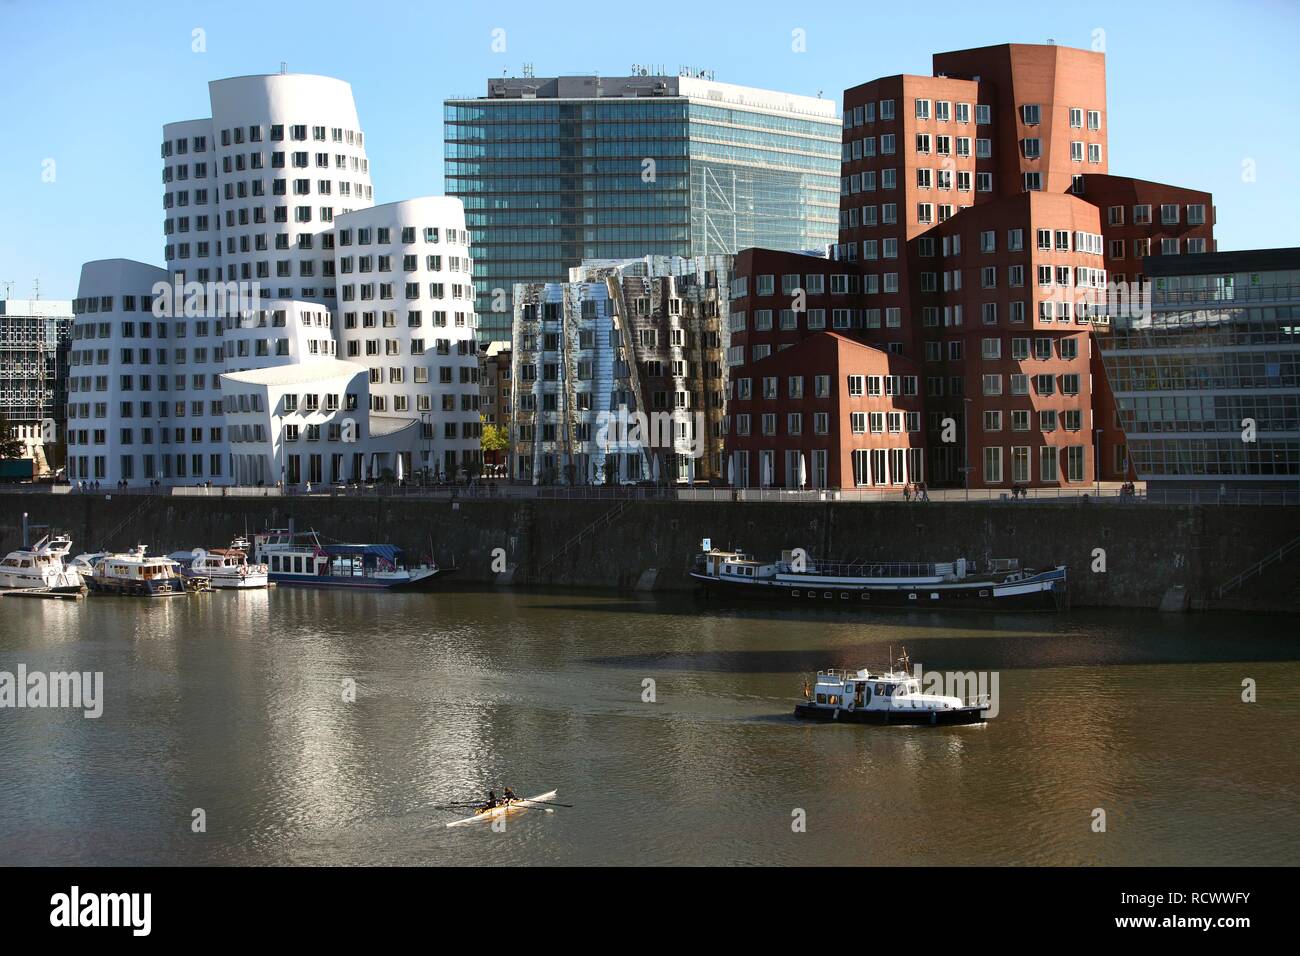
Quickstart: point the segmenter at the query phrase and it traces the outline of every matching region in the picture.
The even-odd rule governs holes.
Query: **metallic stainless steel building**
[[[1152,257],[1145,260],[1145,273],[1152,284],[1150,315],[1116,320],[1109,332],[1099,331],[1101,354],[1136,471],[1151,490],[1204,489],[1233,492],[1245,489],[1295,490],[1300,479],[1300,248]]]
[[[646,75],[627,77],[504,78],[489,80],[487,97],[445,101],[445,193],[462,199],[473,240],[480,342],[510,339],[513,283],[563,282],[569,269],[586,259],[623,259],[648,255],[691,256],[732,253],[753,246],[785,250],[821,250],[836,239],[838,216],[841,125],[834,101],[726,84],[695,76]]]
[[[726,386],[727,296],[730,256],[707,256],[694,258],[654,257],[623,261],[593,260],[571,270],[570,282],[516,285],[511,376],[515,386],[511,424],[512,478],[535,483],[598,484],[644,481],[692,481],[719,477],[722,458],[722,419]]]

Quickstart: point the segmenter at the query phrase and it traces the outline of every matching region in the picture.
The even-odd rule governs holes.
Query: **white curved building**
[[[388,471],[398,478],[409,474],[410,448],[416,437],[417,421],[368,414],[364,408],[368,392],[366,369],[352,362],[321,360],[223,375],[223,393],[234,483],[248,485],[317,486],[376,478]]]
[[[110,259],[84,263],[73,308],[74,318],[69,365],[67,417],[67,475],[74,483],[97,481],[108,487],[123,479],[134,485],[173,478],[177,457],[182,470],[189,472],[191,419],[201,431],[209,426],[210,414],[207,398],[220,399],[217,383],[204,379],[191,391],[189,378],[173,380],[178,368],[172,364],[171,322],[155,318],[152,311],[154,285],[169,280],[165,270],[132,260]],[[194,454],[203,454],[207,444],[198,441]]]
[[[480,421],[472,263],[461,201],[445,197],[425,197],[371,207],[339,216],[335,227],[341,358],[368,366],[372,413],[419,417],[422,425],[418,467],[446,477],[480,462]]]
[[[180,272],[185,280],[258,283],[261,298],[333,301],[331,226],[336,215],[373,205],[373,191],[364,143],[350,85],[335,78],[302,74],[270,74],[221,79],[208,84],[212,118],[165,125],[163,155],[165,258],[169,272]]]
[[[162,144],[165,270],[123,259],[86,263],[76,304],[73,378],[80,390],[70,397],[69,475],[73,480],[221,484],[357,480],[425,468],[446,474],[479,460],[478,394],[468,236],[460,201],[433,197],[374,208],[369,164],[350,84],[330,77],[284,73],[221,79],[208,84],[212,117],[165,124]],[[276,413],[266,402],[269,395],[315,401],[318,394],[360,402],[347,449],[323,451],[335,419]],[[309,429],[325,443],[297,453],[281,432]],[[349,245],[344,259],[351,270],[345,282],[336,271],[338,236]],[[254,421],[249,403],[260,388],[263,399]],[[324,375],[330,389],[309,390]],[[261,439],[247,438],[260,422]]]

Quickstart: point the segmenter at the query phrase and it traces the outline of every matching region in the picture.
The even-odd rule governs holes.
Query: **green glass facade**
[[[840,126],[838,118],[716,105],[685,96],[629,98],[449,100],[445,105],[445,193],[462,199],[472,237],[480,342],[510,338],[513,283],[567,281],[569,268],[591,259],[728,254],[753,245],[786,250],[819,249],[835,240],[838,223]]]

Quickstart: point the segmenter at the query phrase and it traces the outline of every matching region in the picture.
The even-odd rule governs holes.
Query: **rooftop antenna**
[[[33,300],[40,300],[40,289],[39,278],[35,278],[33,281]]]
[[[287,61],[281,61],[280,70],[280,75],[287,75]]]
[[[1056,42],[1055,38],[1047,38],[1047,43],[1051,45],[1055,45],[1057,43]]]
[[[534,66],[531,62],[523,64],[523,76],[527,78],[531,78],[535,76],[534,70]]]
[[[0,280],[0,290],[2,290],[3,294],[0,298],[12,299],[14,280]]]

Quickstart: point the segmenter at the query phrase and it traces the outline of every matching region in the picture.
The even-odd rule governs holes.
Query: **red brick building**
[[[882,471],[857,466],[901,453],[905,469],[886,468],[887,484],[912,482],[979,487],[1068,486],[1129,477],[1123,438],[1093,341],[1089,300],[1106,301],[1107,282],[1139,279],[1141,256],[1213,250],[1213,205],[1209,194],[1109,175],[1104,56],[1057,46],[1011,45],[935,55],[933,76],[893,76],[846,90],[839,240],[832,260],[755,249],[736,256],[732,291],[728,443],[734,462],[770,460],[772,467],[734,464],[736,485],[787,485],[799,454],[820,464],[806,473],[810,487],[876,486]],[[920,418],[920,431],[855,431],[852,403],[823,407],[807,395],[762,397],[759,379],[781,382],[831,376],[830,393],[845,399],[852,375],[916,381],[918,392],[883,392],[877,399],[886,422]],[[821,412],[832,414],[828,433],[782,431],[783,417]],[[756,434],[753,416],[764,414],[776,433]],[[745,415],[749,433],[736,430]]]

